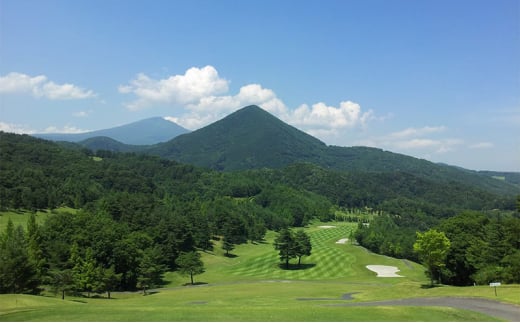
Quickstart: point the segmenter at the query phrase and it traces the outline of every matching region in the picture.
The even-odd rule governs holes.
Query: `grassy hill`
[[[346,223],[326,223],[336,227],[323,229],[321,224],[315,224],[306,229],[311,236],[313,247],[312,255],[303,259],[304,269],[284,270],[279,268],[277,256],[272,246],[273,232],[268,234],[265,243],[241,245],[233,251],[234,257],[223,257],[223,251],[217,248],[213,253],[203,253],[206,272],[195,279],[200,284],[193,286],[184,285],[190,279],[171,273],[167,275],[168,286],[147,296],[138,293],[111,293],[115,299],[95,298],[68,297],[63,301],[57,297],[47,297],[23,295],[0,295],[0,321],[7,321],[492,321],[497,319],[476,312],[444,307],[382,306],[363,307],[357,306],[346,308],[331,305],[400,298],[444,296],[484,297],[495,298],[488,286],[459,288],[445,286],[431,289],[422,288],[422,284],[427,282],[422,266],[415,263],[373,254],[358,246],[349,244],[336,244],[337,240],[347,236],[355,225]],[[399,266],[401,278],[379,278],[364,266],[372,264]],[[496,298],[509,303],[518,303],[517,293],[520,286],[504,286]],[[347,294],[353,298],[348,300]]]

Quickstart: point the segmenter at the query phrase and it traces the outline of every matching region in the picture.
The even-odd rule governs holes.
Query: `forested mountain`
[[[485,175],[497,179],[505,181],[509,183],[514,184],[520,186],[520,172],[507,172],[487,171],[479,171],[479,174]]]
[[[424,160],[375,148],[363,147],[350,147],[328,146],[317,139],[285,123],[257,106],[249,106],[239,110],[216,122],[193,132],[180,135],[169,141],[153,145],[131,145],[106,137],[94,137],[82,141],[77,144],[94,151],[105,150],[116,152],[131,152],[144,153],[198,166],[221,171],[229,171],[266,168],[279,169],[295,163],[310,163],[327,169],[357,173],[369,173],[389,179],[396,173],[404,174],[428,182],[435,182],[439,185],[456,185],[500,195],[514,195],[520,193],[519,173],[502,173],[478,172],[448,165],[434,163]]]
[[[143,150],[147,153],[203,167],[224,171],[265,168],[281,168],[297,162],[306,162],[330,169],[353,172],[391,173],[395,172],[406,173],[443,184],[456,183],[463,186],[473,186],[493,193],[514,195],[520,192],[520,186],[496,179],[477,172],[451,166],[437,164],[424,160],[375,148],[363,147],[348,147],[328,146],[317,139],[281,121],[258,106],[248,106],[212,124],[188,134],[182,135],[168,142],[156,145],[150,149]]]
[[[133,145],[125,144],[109,137],[103,136],[99,136],[86,139],[78,142],[79,145],[90,150],[95,151],[102,150],[114,152],[138,152],[144,150],[146,146]],[[67,146],[67,144],[63,142],[60,142],[61,145]]]
[[[64,134],[58,133],[50,134],[34,134],[35,137],[56,141],[62,141],[79,142],[90,138],[99,137],[108,137],[125,144],[134,145],[149,145],[167,141],[180,135],[190,131],[172,122],[160,117],[153,117],[117,127],[82,133],[74,134]]]
[[[166,143],[160,144],[150,149],[147,153],[199,166],[220,170],[240,170],[267,167],[268,168],[279,168],[298,161],[313,161],[317,162],[327,149],[326,145],[317,139],[285,123],[257,106],[249,106],[239,110],[216,122],[191,133],[180,136]]]

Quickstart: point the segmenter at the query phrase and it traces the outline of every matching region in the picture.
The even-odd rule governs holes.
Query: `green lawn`
[[[68,298],[63,302],[59,297],[49,297],[22,295],[0,295],[0,320],[5,321],[492,321],[496,319],[478,313],[442,307],[396,307],[389,306],[367,307],[329,307],[325,305],[376,300],[415,297],[456,296],[484,297],[519,304],[520,286],[503,286],[499,289],[497,298],[489,286],[460,288],[452,287],[423,288],[422,285],[428,283],[423,267],[417,264],[374,254],[358,246],[349,244],[336,244],[336,240],[349,237],[350,230],[355,229],[355,224],[341,223],[329,223],[337,227],[327,229],[319,228],[322,224],[314,224],[305,230],[311,235],[313,246],[312,256],[302,258],[302,269],[283,270],[278,266],[279,260],[272,244],[275,234],[271,232],[267,235],[265,243],[241,245],[232,251],[235,257],[225,257],[218,244],[213,252],[202,253],[207,272],[195,277],[196,286],[183,286],[190,280],[175,273],[165,275],[168,285],[147,296],[137,293],[111,293],[115,299],[95,298]],[[400,270],[401,278],[379,278],[364,267],[371,264],[397,266]],[[341,300],[342,294],[353,293],[354,300]]]
[[[30,211],[0,211],[0,232],[4,232],[10,218],[11,222],[12,221],[15,226],[21,225],[25,228],[31,213]],[[41,225],[46,219],[54,213],[59,212],[65,212],[74,213],[78,210],[67,207],[62,207],[52,210],[40,210],[36,211],[36,222]]]

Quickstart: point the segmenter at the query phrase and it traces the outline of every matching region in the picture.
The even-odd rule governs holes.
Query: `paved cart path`
[[[510,321],[520,321],[520,306],[513,305],[487,299],[473,298],[449,297],[440,297],[438,298],[417,298],[370,302],[348,303],[329,305],[332,306],[344,306],[348,307],[367,306],[435,306],[450,307],[469,310],[485,314],[497,318]]]

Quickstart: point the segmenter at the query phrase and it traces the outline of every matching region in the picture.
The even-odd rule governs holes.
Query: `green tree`
[[[29,260],[29,256],[27,250],[27,243],[23,229],[20,225],[15,228],[13,223],[9,218],[5,233],[0,235],[0,293],[35,293],[39,284],[33,264]]]
[[[294,244],[295,254],[297,258],[298,256],[298,266],[300,266],[302,256],[310,256],[311,254],[312,246],[310,236],[307,234],[302,230],[297,230],[294,236]]]
[[[140,262],[138,268],[137,287],[143,290],[143,294],[147,295],[146,294],[146,289],[155,287],[161,284],[163,275],[166,270],[166,266],[162,262],[162,256],[160,251],[158,247],[154,247],[152,248],[148,248],[142,252]]]
[[[418,254],[419,258],[427,269],[427,273],[431,281],[431,287],[433,285],[435,274],[438,274],[441,268],[445,266],[446,257],[450,247],[450,241],[443,232],[440,232],[434,229],[432,229],[423,233],[417,232],[417,239],[413,246],[414,251]]]
[[[226,256],[229,256],[229,251],[233,250],[234,248],[234,244],[232,240],[229,236],[224,236],[223,238],[223,242],[222,249],[226,251]]]
[[[286,269],[290,268],[289,267],[289,260],[296,257],[295,246],[293,234],[291,230],[287,228],[283,228],[279,233],[275,240],[274,244],[274,248],[279,251],[279,255],[280,259],[285,265]]]
[[[29,261],[34,268],[35,269],[38,280],[42,281],[46,274],[47,269],[46,266],[46,261],[41,247],[42,243],[42,238],[41,231],[39,226],[36,222],[36,218],[34,213],[32,213],[28,221],[27,226],[27,249]]]
[[[83,260],[82,277],[82,282],[81,280],[83,290],[86,290],[88,297],[90,297],[90,293],[98,289],[102,279],[101,274],[101,267],[98,267],[97,263],[94,257],[92,248],[87,248],[84,261]]]
[[[66,292],[74,289],[75,285],[71,269],[64,269],[62,270],[49,270],[51,288],[54,293],[61,292],[62,296],[62,300],[64,300]]]
[[[116,274],[114,265],[110,266],[112,267],[106,268],[102,268],[100,276],[102,280],[98,286],[97,292],[107,292],[107,298],[110,299],[111,297],[111,291],[115,290],[119,284],[123,273]]]
[[[199,274],[203,273],[205,271],[203,261],[202,263],[201,257],[199,253],[194,251],[190,251],[192,252],[187,252],[181,253],[177,259],[176,258],[176,263],[179,268],[179,272],[183,275],[189,275],[191,280],[191,284],[194,284],[193,276]]]

